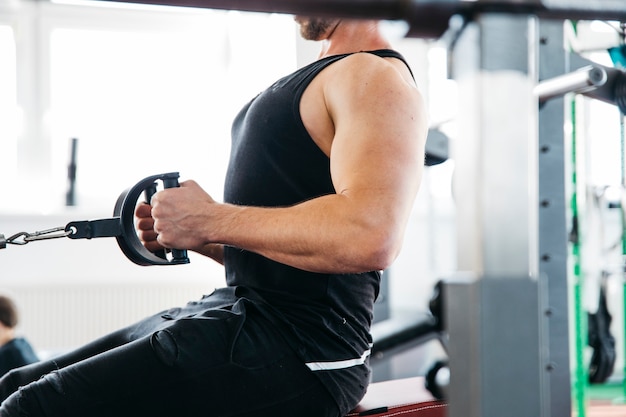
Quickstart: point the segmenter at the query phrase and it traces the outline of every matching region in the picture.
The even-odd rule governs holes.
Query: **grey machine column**
[[[568,223],[566,214],[568,205],[566,189],[567,174],[566,163],[568,156],[565,136],[566,110],[563,96],[547,102],[540,101],[538,124],[538,198],[539,208],[538,236],[539,276],[542,283],[541,289],[546,294],[540,315],[545,333],[540,345],[546,354],[545,360],[541,365],[547,374],[547,381],[544,401],[550,416],[570,416],[572,403],[569,348],[568,269]],[[557,77],[568,71],[568,53],[564,47],[564,22],[560,20],[540,20],[538,24],[538,46],[536,66],[539,82]]]
[[[571,416],[567,306],[565,201],[564,196],[563,107],[554,102],[540,110],[532,89],[540,77],[564,72],[563,52],[551,58],[560,68],[543,69],[547,43],[560,47],[558,25],[541,23],[536,17],[520,14],[486,13],[476,15],[460,32],[452,48],[452,72],[459,85],[459,134],[451,151],[456,165],[454,184],[458,227],[458,273],[449,280],[446,291],[451,378],[449,390],[450,417],[486,417]]]

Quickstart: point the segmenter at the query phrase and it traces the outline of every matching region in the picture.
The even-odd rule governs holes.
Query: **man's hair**
[[[15,303],[8,297],[0,294],[0,322],[6,326],[12,328],[16,326],[18,322],[18,312]]]

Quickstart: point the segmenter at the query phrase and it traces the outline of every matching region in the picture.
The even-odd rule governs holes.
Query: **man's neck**
[[[387,40],[383,38],[379,31],[377,22],[373,21],[360,21],[342,20],[327,39],[323,40],[319,58],[323,58],[328,56],[341,54],[380,49],[387,49],[391,47]]]

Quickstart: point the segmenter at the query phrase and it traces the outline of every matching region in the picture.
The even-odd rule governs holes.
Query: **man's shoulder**
[[[368,67],[385,66],[389,64],[387,57],[376,54],[375,51],[362,51],[358,52],[355,52],[347,55],[336,64],[341,65],[348,67],[352,67],[356,69],[364,67],[366,68]]]
[[[371,52],[359,52],[348,55],[330,67],[332,73],[327,79],[327,81],[336,85],[347,87],[356,83],[362,85],[365,83],[388,83],[402,80],[409,84],[413,84],[413,76],[406,63],[395,55],[378,55]]]

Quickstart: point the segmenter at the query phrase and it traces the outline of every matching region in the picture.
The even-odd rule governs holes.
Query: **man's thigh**
[[[309,409],[335,406],[328,394],[323,402],[303,393],[308,392],[325,392],[317,379],[287,345],[281,332],[262,316],[249,316],[243,307],[231,310],[217,309],[198,314],[180,316],[155,322],[157,330],[146,336],[80,361],[53,372],[23,388],[0,407],[0,415],[10,417],[19,409],[38,416],[42,408],[47,416],[112,416],[120,417],[157,416],[195,416],[199,413],[214,416],[228,416],[245,415],[254,410],[262,417],[263,409],[271,408],[274,414],[282,402],[292,404],[309,397]]]

